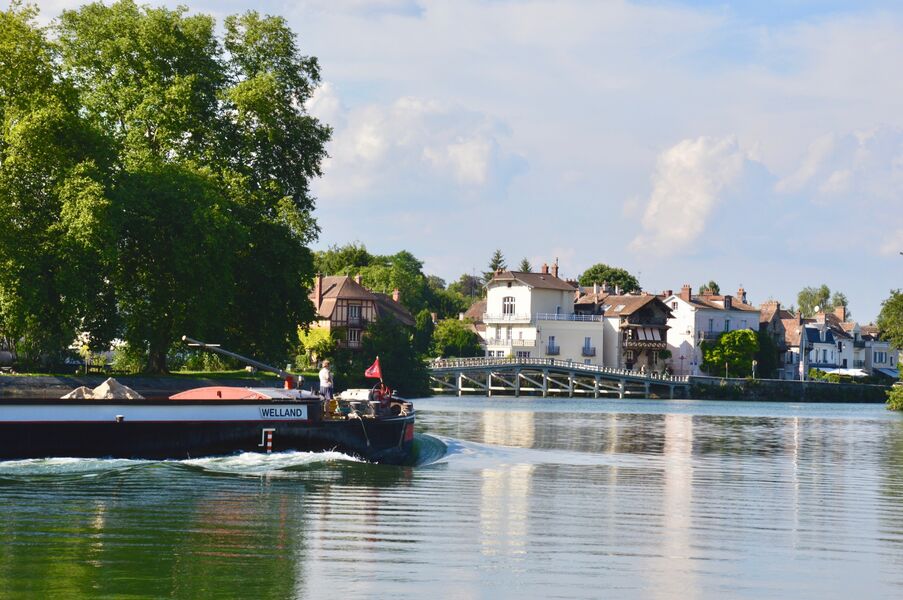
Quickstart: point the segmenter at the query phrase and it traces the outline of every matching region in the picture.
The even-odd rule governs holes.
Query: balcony
[[[702,332],[698,332],[698,336],[700,340],[710,341],[718,339],[725,331],[703,331]]]
[[[546,350],[546,355],[551,356],[555,356],[560,354],[560,346],[556,345],[547,345]]]
[[[588,347],[584,346],[581,350],[581,352],[582,356],[587,357],[595,357],[596,355],[596,348],[594,347]]]
[[[358,349],[362,347],[362,342],[359,340],[337,340],[337,346],[341,348]]]
[[[531,323],[531,314],[502,314],[484,313],[482,318],[484,323]]]

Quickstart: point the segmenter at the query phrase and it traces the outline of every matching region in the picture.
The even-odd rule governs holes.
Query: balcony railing
[[[546,350],[546,354],[552,356],[559,355],[560,353],[560,346],[556,345],[547,345]]]
[[[509,314],[483,313],[483,323],[501,322],[508,323],[527,323],[531,322],[531,314]]]
[[[588,347],[584,346],[581,350],[581,352],[582,356],[587,357],[592,357],[596,356],[596,348],[594,347]]]
[[[721,331],[703,331],[698,334],[701,340],[716,340],[725,332]]]
[[[362,347],[362,342],[359,340],[337,340],[337,346],[344,348],[356,349]]]
[[[533,340],[515,339],[502,338],[488,338],[485,343],[488,346],[517,347],[534,347],[537,341]]]
[[[596,315],[576,313],[537,313],[535,317],[537,321],[566,321],[589,322],[601,322],[604,316],[600,315]]]

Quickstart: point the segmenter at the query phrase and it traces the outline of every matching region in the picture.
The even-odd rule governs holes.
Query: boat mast
[[[221,348],[218,344],[208,344],[188,337],[183,335],[181,340],[191,347],[196,347],[234,358],[258,369],[276,374],[284,380],[286,389],[294,389],[296,381],[300,381],[300,377],[278,368]]]

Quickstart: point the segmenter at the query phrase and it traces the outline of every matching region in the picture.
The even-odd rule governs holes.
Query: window
[[[822,361],[823,363],[827,363],[827,351],[826,349],[822,349]]]
[[[528,351],[517,351],[516,353],[516,357],[519,358],[530,358],[530,352]]]
[[[678,302],[676,301],[672,301],[671,306],[672,310],[677,310],[678,308]]]
[[[360,322],[361,316],[361,306],[356,304],[352,304],[348,306],[348,320],[353,323]]]
[[[585,337],[584,340],[584,348],[588,349],[592,347],[591,342],[591,337]]]
[[[548,344],[550,347],[554,347],[556,345],[555,342],[555,335],[554,337],[553,335],[548,337]]]
[[[512,338],[512,327],[508,326],[506,329],[506,339],[511,340]]]
[[[745,319],[740,321],[740,329],[747,329],[748,327],[748,321]]]
[[[730,331],[730,319],[725,319],[724,326],[724,330],[725,332]]]
[[[361,329],[348,329],[348,340],[350,344],[359,343],[361,339]]]
[[[514,315],[515,309],[515,298],[511,296],[507,296],[503,298],[503,315]]]
[[[714,319],[712,318],[710,318],[708,324],[708,330],[709,332],[713,332],[714,330]]]

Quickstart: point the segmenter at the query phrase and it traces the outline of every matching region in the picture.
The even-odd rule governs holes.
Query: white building
[[[485,325],[486,356],[495,357],[549,357],[588,364],[603,365],[603,316],[575,314],[574,303],[578,288],[575,282],[565,281],[559,278],[557,264],[551,270],[544,264],[540,273],[508,271],[498,272],[487,285],[486,311],[482,320]]]
[[[736,296],[711,294],[693,295],[690,285],[684,285],[679,294],[665,293],[665,304],[671,309],[672,317],[667,321],[670,328],[667,335],[668,349],[672,352],[671,361],[675,374],[682,375],[701,375],[702,357],[700,347],[701,342],[708,340],[715,340],[724,332],[746,329],[758,331],[759,325],[759,309],[746,303],[746,291],[741,287]]]

